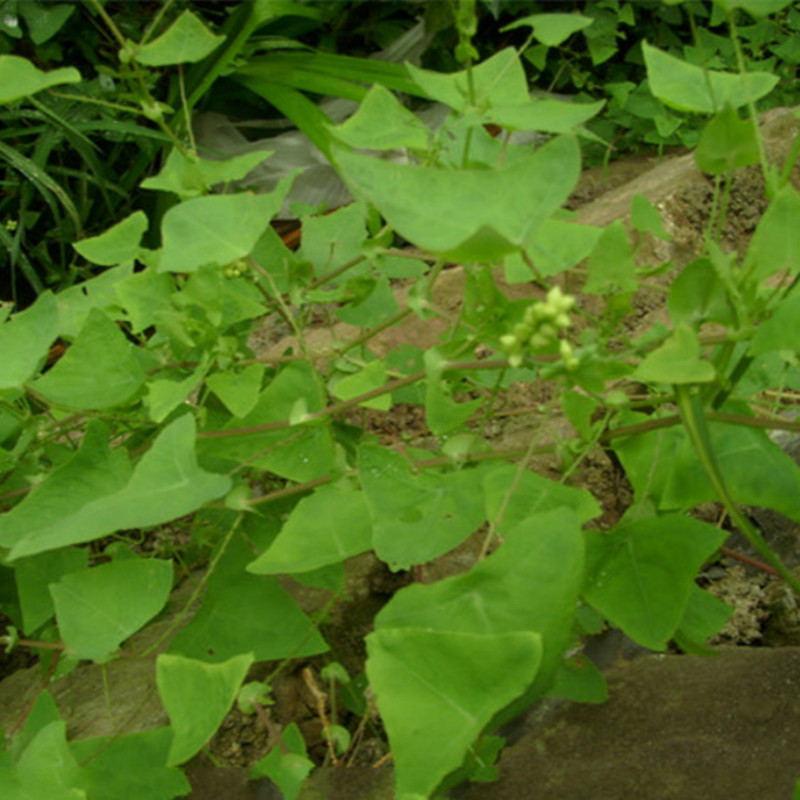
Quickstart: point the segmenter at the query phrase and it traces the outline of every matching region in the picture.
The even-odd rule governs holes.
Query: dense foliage
[[[726,533],[691,515],[698,505],[718,501],[764,559],[799,593],[800,586],[738,507],[760,505],[800,521],[800,470],[764,430],[798,426],[780,414],[783,393],[800,385],[795,354],[798,192],[790,182],[800,138],[783,164],[768,163],[757,121],[758,110],[796,98],[798,13],[786,0],[560,4],[459,6],[355,3],[90,3],[84,5],[22,4],[2,21],[0,76],[4,293],[20,305],[0,308],[0,608],[10,621],[4,643],[38,654],[45,681],[33,704],[16,722],[0,760],[0,781],[15,797],[174,798],[188,789],[180,767],[203,749],[234,703],[261,715],[271,699],[269,683],[247,682],[253,664],[314,662],[331,697],[340,683],[349,708],[389,740],[400,799],[421,800],[462,778],[488,779],[501,742],[490,733],[549,692],[596,703],[606,696],[600,672],[565,655],[577,641],[609,624],[651,649],[703,652],[729,611],[694,583],[698,571],[722,546]],[[564,207],[582,169],[582,146],[603,155],[641,143],[688,145],[714,184],[714,210],[700,248],[685,265],[638,263],[634,241],[669,236],[650,202],[635,198],[630,225],[581,225]],[[271,225],[301,175],[289,169],[269,191],[248,192],[254,169],[271,160],[264,149],[216,160],[199,152],[190,121],[198,111],[234,113],[243,118],[290,119],[334,167],[356,199],[331,213],[293,203],[304,225],[300,249],[292,251]],[[86,660],[110,665],[121,657],[147,660],[170,725],[108,738],[71,740],[48,687]],[[418,570],[478,533],[483,543],[471,569],[433,583],[413,582],[395,593],[374,621],[363,675],[347,675],[325,638],[326,613],[346,594],[345,562],[370,551],[393,571]],[[613,451],[634,489],[633,503],[621,519],[603,528],[597,498],[565,480],[599,447]],[[538,382],[550,386],[541,426],[516,450],[492,448],[484,429],[513,387]],[[725,248],[720,236],[734,171],[754,165],[763,172],[767,209],[744,253]],[[313,766],[297,726],[289,725],[253,773],[270,776],[291,799]],[[412,317],[449,321],[436,346],[377,349],[376,336]],[[632,336],[638,290],[672,273],[667,302],[670,323]],[[421,65],[364,58],[411,32],[419,14],[430,22]],[[197,588],[154,643],[136,651],[129,639],[160,619],[179,578],[193,571]],[[403,405],[421,408],[426,435],[395,441],[370,421]],[[266,313],[280,319],[293,337],[279,356],[254,353],[249,336]],[[465,297],[455,318],[437,306],[433,293],[446,265],[464,265]],[[309,617],[284,588],[283,576],[330,592],[329,606]],[[308,333],[315,315],[358,331],[317,350]],[[324,718],[330,758],[337,761],[353,750],[352,731]],[[565,478],[554,482],[527,468],[542,451],[558,452]],[[326,95],[358,102],[353,116],[332,122],[317,101]],[[432,127],[409,109],[435,100],[450,111]],[[538,288],[532,299],[512,300],[502,290],[499,276]],[[556,419],[569,423],[570,441],[543,444],[540,437]],[[768,389],[774,401],[768,413],[756,403]],[[182,527],[182,543],[157,533]]]

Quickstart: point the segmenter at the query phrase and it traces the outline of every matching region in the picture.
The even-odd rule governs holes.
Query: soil
[[[779,582],[725,558],[703,574],[705,585],[737,609],[732,621],[719,637],[720,653],[713,658],[645,653],[620,637],[608,635],[592,645],[609,683],[609,701],[599,706],[556,702],[539,708],[520,723],[514,743],[502,752],[499,782],[458,787],[453,800],[508,800],[667,798],[790,798],[800,767],[800,613]],[[691,155],[674,154],[662,158],[637,156],[584,174],[570,205],[586,224],[606,225],[616,219],[627,221],[632,196],[643,193],[658,207],[673,238],[670,244],[646,237],[638,254],[643,263],[673,262],[678,269],[694,256],[708,222],[712,185],[696,170]],[[127,732],[154,727],[167,721],[156,695],[150,660],[123,659],[107,664],[107,687],[117,720],[109,721],[101,668],[86,663],[52,686],[67,723],[71,738],[109,734],[115,721]],[[363,639],[377,613],[393,592],[412,579],[430,581],[467,569],[474,562],[479,535],[452,553],[410,575],[391,573],[369,555],[347,564],[349,601],[336,607],[324,632],[335,656],[355,675],[364,665]],[[271,743],[270,730],[257,719],[234,710],[207,748],[222,770],[202,754],[187,766],[194,800],[252,798],[278,800],[281,794],[268,781],[248,782],[248,767],[264,755]],[[373,767],[386,753],[378,738],[370,734],[360,748],[362,763],[343,768],[320,767],[301,796],[301,800],[391,800],[391,766]],[[488,438],[493,447],[526,447],[535,434],[543,445],[571,433],[566,423],[537,426],[550,399],[547,386],[535,383],[512,388],[508,409],[497,416]],[[326,758],[319,709],[302,669],[310,666],[313,681],[321,664],[313,659],[279,675],[272,683],[276,702],[268,711],[272,727],[297,721],[318,763]],[[590,489],[603,506],[602,526],[613,525],[630,504],[631,491],[619,467],[600,450],[590,453],[570,483]],[[763,186],[757,169],[739,170],[731,186],[731,220],[722,233],[725,243],[742,251],[764,209]],[[35,695],[41,680],[40,668],[13,663],[0,683],[0,725],[8,732]],[[425,444],[424,422],[414,407],[398,406],[389,414],[366,412],[367,425],[386,440]],[[411,318],[381,335],[374,344],[380,353],[404,343],[430,347],[447,324]],[[765,114],[763,125],[768,155],[777,160],[788,148],[796,118],[785,108]],[[433,299],[449,316],[458,313],[465,280],[459,267],[443,271]],[[277,358],[296,343],[273,319],[267,321],[252,344],[266,359]],[[664,318],[664,292],[646,291],[635,297],[638,329],[645,330]],[[306,345],[319,354],[357,334],[354,328],[339,324],[312,331]],[[130,642],[134,652],[156,639],[189,594],[188,582],[178,589],[165,616]],[[290,582],[286,585],[306,610],[320,609],[326,595]],[[774,538],[799,555],[797,529],[774,519]],[[540,473],[557,477],[563,464],[554,456],[545,456],[531,465]],[[502,287],[511,297],[538,297],[542,292],[530,283]],[[594,313],[603,313],[603,298],[582,298]],[[274,665],[260,664],[250,678],[264,678]],[[343,716],[342,723],[353,728],[357,720]],[[407,289],[397,288],[401,304]]]

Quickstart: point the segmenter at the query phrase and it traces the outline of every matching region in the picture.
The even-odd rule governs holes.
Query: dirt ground
[[[724,646],[715,658],[635,653],[622,640],[610,638],[602,658],[611,698],[602,706],[556,703],[525,720],[516,741],[501,756],[499,782],[461,787],[452,794],[453,800],[549,800],[625,800],[629,797],[738,800],[790,798],[800,765],[800,616],[778,582],[727,558],[706,572],[705,584],[737,609],[732,623],[719,640]],[[710,210],[712,186],[696,169],[690,155],[674,154],[661,158],[640,156],[584,173],[571,203],[583,223],[603,225],[628,216],[632,196],[643,193],[660,209],[673,242],[647,241],[639,256],[653,263],[671,261],[681,267],[696,253]],[[247,783],[247,768],[265,754],[270,736],[259,720],[233,710],[210,745],[210,754],[227,769],[214,766],[205,754],[187,767],[195,800],[254,798],[280,800],[278,790],[267,782]],[[350,601],[336,609],[324,633],[338,659],[354,674],[364,665],[363,639],[380,607],[412,576],[394,575],[367,555],[350,564]],[[391,767],[372,768],[386,754],[377,737],[367,737],[354,763],[347,768],[320,768],[301,796],[302,800],[391,800]],[[298,722],[314,757],[323,759],[322,727],[313,694],[301,675],[302,664],[273,681],[276,702],[269,712],[274,725]],[[163,714],[145,667],[109,664],[112,703],[132,731],[163,723]],[[67,708],[71,736],[102,735],[107,724],[98,668],[83,665],[53,690]],[[614,525],[631,501],[630,489],[618,466],[599,450],[588,457],[571,482],[590,489],[603,506],[602,525]],[[534,384],[513,389],[510,414],[499,414],[488,439],[493,447],[527,446],[548,399],[546,386]],[[732,184],[730,220],[722,234],[726,244],[742,250],[764,210],[763,187],[757,168],[741,170]],[[38,668],[15,662],[0,683],[0,723],[7,731],[38,685]],[[424,346],[434,345],[443,328],[412,319],[379,337],[376,347],[384,352],[404,342]],[[376,413],[370,423],[388,437],[426,435],[418,410],[400,406],[388,416]],[[764,128],[768,154],[777,159],[787,150],[796,118],[784,108],[766,114]],[[474,541],[417,572],[416,580],[433,580],[468,568],[476,555]],[[449,313],[457,312],[463,288],[463,272],[456,268],[445,270],[434,292],[434,301]],[[664,317],[664,292],[643,292],[636,298],[637,324],[643,331]],[[269,320],[253,343],[267,357],[280,354],[292,340]],[[323,352],[335,339],[352,337],[353,329],[340,325],[315,331],[312,344]],[[320,607],[321,595],[295,584],[291,588],[305,609]],[[532,465],[537,471],[556,477],[560,466],[555,457],[543,457]],[[779,523],[775,535],[793,542],[800,539],[796,527]],[[506,286],[511,296],[537,296],[535,286]],[[251,678],[264,677],[271,665],[260,665]],[[549,436],[559,436],[559,427],[550,425]]]

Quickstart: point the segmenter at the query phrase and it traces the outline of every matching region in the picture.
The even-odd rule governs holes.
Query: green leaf
[[[105,266],[111,266],[132,260],[139,254],[141,237],[148,228],[148,220],[143,211],[136,211],[98,236],[73,243],[75,250],[90,262]]]
[[[577,265],[592,252],[604,230],[594,226],[576,224],[556,219],[547,219],[536,231],[525,249],[539,274],[543,276],[552,276]],[[514,254],[505,259],[504,264],[507,280],[514,283],[531,281],[532,275],[530,268],[520,255]]]
[[[281,790],[283,800],[297,800],[304,782],[315,766],[313,762],[308,758],[302,734],[296,723],[292,722],[284,728],[281,734],[282,746],[273,747],[269,753],[252,767],[250,774],[251,780],[267,776]]]
[[[408,792],[427,798],[445,776],[460,766],[468,749],[495,713],[518,697],[533,680],[541,657],[540,637],[531,631],[499,634],[473,634],[405,628],[378,630],[367,637],[368,654],[367,671],[389,737],[396,774],[396,789],[399,797]]]
[[[505,712],[502,719],[509,719],[525,705],[540,697],[550,688],[564,651],[571,643],[578,596],[584,581],[584,544],[578,521],[572,511],[562,508],[555,511],[529,515],[503,534],[503,544],[495,553],[465,573],[429,585],[417,584],[404,588],[393,597],[376,618],[376,631],[399,628],[426,629],[432,631],[492,635],[516,632],[535,632],[541,635],[543,650],[541,666],[533,683],[523,699]]]
[[[150,527],[188,514],[207,502],[222,496],[229,491],[231,482],[228,477],[205,472],[198,468],[194,455],[195,429],[194,418],[184,415],[170,424],[161,432],[130,474],[123,457],[108,450],[107,435],[99,425],[91,429],[74,461],[57,470],[8,513],[0,517],[0,544],[12,547],[11,559],[98,538],[118,530]]]
[[[694,153],[695,162],[701,171],[716,175],[724,174],[744,166],[759,163],[759,148],[757,127],[752,120],[742,120],[732,108],[727,107],[706,124]]]
[[[508,464],[492,468],[482,481],[486,497],[486,515],[488,520],[496,520],[502,508],[503,514],[497,529],[501,535],[532,515],[564,508],[572,510],[583,524],[601,515],[602,511],[593,495],[586,490],[569,487],[524,469],[517,478],[518,467]],[[509,499],[508,495],[513,485],[514,489]]]
[[[353,374],[339,379],[331,388],[332,393],[338,400],[345,400],[365,394],[384,385],[387,380],[385,363],[379,359],[368,363],[364,368]],[[386,411],[391,408],[391,394],[387,393],[361,403],[360,406]]]
[[[365,444],[358,449],[359,477],[373,521],[373,541],[376,554],[394,569],[408,568],[412,564],[424,563],[454,548],[475,531],[484,519],[482,484],[483,469],[472,468],[444,474],[426,471],[415,474],[406,460],[399,454],[373,444]]]
[[[81,739],[70,742],[70,748],[74,757],[83,765],[83,780],[89,797],[93,800],[118,800],[122,797],[129,797],[138,800],[171,800],[175,797],[188,794],[191,790],[188,780],[178,768],[165,766],[172,736],[170,727],[160,728],[106,738]]]
[[[588,259],[588,277],[583,291],[591,293],[606,293],[612,290],[631,291],[637,288],[636,264],[625,227],[620,220],[616,220],[603,230]]]
[[[7,104],[31,95],[49,87],[66,83],[79,83],[82,79],[80,73],[73,67],[60,68],[49,72],[44,72],[38,69],[28,60],[19,56],[7,55],[0,55],[0,103]]]
[[[403,106],[389,90],[379,84],[374,84],[356,111],[347,121],[331,129],[338,139],[351,147],[376,150],[387,150],[406,147],[418,150],[427,150],[431,136],[431,131],[417,116]]]
[[[64,518],[83,505],[92,501],[99,495],[114,493],[123,487],[129,479],[131,471],[124,453],[120,451],[112,452],[108,445],[109,432],[101,422],[90,422],[80,448],[76,454],[54,470],[44,481],[37,483],[23,500],[0,518],[0,546],[11,547],[36,530],[56,525]]]
[[[60,633],[66,646],[77,658],[101,661],[111,654],[128,638],[163,609],[171,591],[173,570],[171,562],[155,559],[124,559],[64,575],[59,582],[50,586]]]
[[[724,541],[726,534],[712,526],[689,517],[673,514],[660,517],[643,519],[627,525],[620,525],[605,534],[589,532],[587,541],[594,550],[602,554],[584,592],[585,600],[638,643],[655,650],[663,651],[680,623],[690,598],[697,572],[702,564]]]
[[[376,206],[390,224],[403,236],[423,249],[455,260],[490,261],[501,257],[526,244],[540,225],[565,201],[576,182],[580,167],[580,156],[575,138],[562,136],[552,140],[531,155],[515,162],[513,166],[491,170],[470,169],[445,171],[431,167],[402,165],[349,152],[338,146],[333,148],[337,162],[351,188]],[[487,197],[493,198],[492,204],[484,202]],[[444,207],[449,211],[444,215],[440,212]]]
[[[739,503],[771,509],[800,522],[800,467],[762,430],[750,427],[708,422],[712,447],[718,467],[734,500]],[[671,451],[662,454],[665,480],[660,508],[686,508],[700,503],[719,499],[696,455],[693,445],[683,436]]]
[[[595,21],[591,18],[575,13],[550,13],[529,15],[517,20],[501,29],[502,32],[515,29],[524,26],[531,26],[536,40],[549,47],[556,47],[568,39],[572,34],[589,26]]]
[[[398,312],[398,304],[392,287],[387,277],[381,277],[376,280],[365,278],[355,278],[346,284],[346,290],[354,290],[355,300],[335,309],[335,316],[345,322],[364,328],[374,327],[388,320]],[[365,290],[362,296],[358,296]]]
[[[297,504],[290,515],[277,538],[267,550],[247,567],[248,572],[259,574],[296,573],[314,570],[327,565],[338,563],[370,549],[372,542],[372,524],[368,507],[363,493],[344,483],[330,486],[323,486]]]
[[[17,561],[14,565],[14,572],[24,623],[23,631],[29,635],[53,616],[54,610],[52,598],[48,586],[58,581],[63,575],[87,568],[88,552],[84,549],[64,548],[59,550],[43,553]]]
[[[243,179],[256,167],[272,155],[272,151],[261,150],[243,154],[223,160],[214,160],[192,157],[174,148],[170,151],[160,172],[156,175],[148,178],[141,182],[141,188],[175,193],[182,199],[187,199],[208,193],[213,186]]]
[[[171,300],[175,287],[171,275],[156,272],[153,268],[148,268],[143,271],[124,277],[114,285],[114,290],[121,304],[127,312],[133,333],[138,334],[155,323],[159,311],[173,311]]]
[[[636,231],[646,233],[650,233],[658,238],[667,241],[671,239],[664,229],[662,220],[658,211],[644,195],[638,194],[633,197],[631,205],[631,223]]]
[[[298,259],[309,261],[313,266],[315,276],[322,277],[335,270],[360,258],[362,254],[362,245],[367,236],[363,208],[358,204],[351,204],[327,214],[314,216],[304,220],[302,242],[297,254]],[[359,267],[355,265],[348,271],[348,275],[359,274]]]
[[[250,776],[252,780],[262,777],[268,777],[279,786],[285,800],[296,800],[305,779],[315,766],[307,757],[307,750],[303,736],[296,723],[292,722],[284,728],[281,734],[281,740],[285,748],[274,747],[267,756],[256,763],[251,769]]]
[[[10,742],[10,746],[6,752],[16,761],[19,756],[43,728],[50,724],[61,720],[59,709],[51,693],[46,689],[38,693],[25,719],[21,729],[16,732]]]
[[[253,408],[258,400],[265,370],[264,364],[251,364],[238,372],[217,372],[207,377],[206,382],[209,388],[225,405],[234,416],[245,417]]]
[[[548,696],[568,699],[574,702],[591,703],[604,703],[608,698],[608,691],[606,682],[601,671],[585,656],[580,654],[572,658],[565,659],[556,675],[552,688],[548,691]]]
[[[260,285],[267,295],[271,297],[277,292],[281,294],[288,293],[295,285],[302,274],[302,270],[298,265],[298,260],[294,253],[288,249],[271,225],[259,240],[250,256],[254,262],[269,274],[271,281],[257,271],[256,275]]]
[[[149,66],[163,66],[173,64],[198,62],[214,51],[225,39],[225,37],[212,34],[194,14],[186,9],[175,21],[168,30],[151,42],[135,51],[135,58],[139,63]]]
[[[58,306],[52,293],[48,291],[38,297],[35,303],[28,309],[12,316],[0,325],[0,351],[3,355],[0,373],[0,390],[19,390],[31,378],[45,358],[49,348],[59,332]]]
[[[437,435],[443,435],[463,425],[477,410],[484,403],[480,398],[460,403],[453,400],[450,391],[450,383],[442,379],[442,371],[447,362],[434,347],[425,352],[424,359],[426,374],[426,384],[425,405],[426,421],[431,431]]]
[[[291,363],[284,367],[261,394],[254,408],[246,417],[230,420],[223,427],[224,431],[239,429],[247,430],[247,435],[212,437],[200,440],[200,452],[203,457],[222,458],[228,463],[239,464],[246,460],[256,467],[300,482],[313,480],[329,473],[333,465],[334,451],[330,433],[326,426],[315,426],[305,429],[298,424],[277,430],[260,432],[249,429],[289,421],[297,412],[298,399],[305,403],[305,413],[312,414],[325,407],[327,399],[322,392],[323,384],[309,363],[302,361]]]
[[[676,384],[702,383],[713,381],[717,375],[712,364],[700,358],[700,343],[694,330],[684,323],[679,323],[670,338],[658,348],[646,356],[633,373],[634,378],[643,381]]]
[[[246,649],[259,661],[308,657],[325,652],[328,647],[318,630],[293,599],[274,578],[257,577],[240,571],[238,575],[214,581],[209,586],[201,606],[190,623],[175,636],[170,646],[170,652],[205,662],[216,663],[232,658]],[[252,552],[248,552],[247,557],[252,559]],[[248,612],[256,609],[257,613]]]
[[[525,72],[515,48],[506,48],[471,69],[471,77],[466,70],[447,75],[418,68],[407,62],[408,72],[413,80],[429,98],[442,103],[457,111],[466,112],[471,105],[469,84],[471,79],[474,92],[474,105],[479,108],[489,106],[522,104],[530,100]]]
[[[57,798],[61,800],[86,800],[87,796],[83,788],[81,769],[69,750],[66,737],[66,723],[59,719],[42,727],[18,758],[14,772],[19,789],[17,794],[9,794],[11,800],[38,800],[38,798]]]
[[[204,265],[211,264],[224,265],[248,255],[269,224],[272,217],[278,213],[295,176],[291,174],[282,179],[274,191],[263,195],[244,194],[221,195],[193,198],[167,210],[162,223],[163,244],[158,271],[191,272]]]
[[[750,71],[741,75],[707,70],[679,59],[643,42],[642,49],[647,69],[649,84],[653,95],[667,105],[680,111],[710,114],[719,112],[726,107],[737,108],[748,103],[748,100],[756,101],[770,93],[778,82],[778,76],[765,72]]]
[[[251,654],[238,655],[221,664],[209,664],[175,655],[162,654],[157,657],[156,674],[158,691],[171,722],[173,737],[167,760],[167,766],[174,766],[186,761],[198,752],[213,735],[232,706],[253,659]]]
[[[670,286],[667,304],[670,318],[674,325],[685,324],[696,329],[704,322],[717,322],[721,324],[733,324],[735,320],[724,285],[712,263],[708,258],[700,258],[686,265]]]
[[[485,121],[513,131],[539,131],[555,134],[572,133],[579,126],[598,114],[605,104],[605,100],[592,103],[575,103],[549,99],[531,99],[520,105],[493,105],[484,115]]]
[[[777,13],[787,6],[791,4],[792,0],[714,0],[714,4],[727,11],[732,11],[738,8],[742,8],[754,17],[758,18]]]
[[[781,350],[796,351],[800,337],[800,295],[795,293],[783,298],[768,319],[759,326],[754,337],[750,342],[749,353],[753,355],[757,355],[775,350]]]
[[[49,403],[76,409],[102,409],[124,404],[132,400],[142,387],[147,377],[134,351],[134,345],[126,339],[119,327],[104,313],[92,308],[75,342],[53,368],[34,382],[33,389]]]
[[[201,606],[190,623],[175,635],[168,651],[211,663],[218,663],[245,651],[250,651],[256,660],[262,661],[311,656],[327,651],[328,647],[317,628],[275,578],[258,576],[245,572],[256,552],[272,543],[279,521],[250,514],[245,524],[245,535],[234,538],[225,549],[210,580]],[[241,609],[258,608],[258,614],[243,614]],[[234,522],[237,515],[225,511]]]
[[[126,264],[105,269],[96,276],[80,282],[67,289],[60,291],[56,296],[58,308],[59,332],[62,336],[73,339],[77,337],[87,320],[93,308],[105,312],[113,319],[123,319],[125,315],[116,292],[117,284],[133,275],[133,261]]]
[[[800,216],[800,195],[790,183],[777,192],[758,224],[751,240],[744,262],[744,269],[751,279],[758,281],[785,270],[794,276],[800,272],[800,261],[797,256],[800,251],[800,226],[796,223]]]
[[[148,408],[148,416],[153,421],[159,423],[165,420],[175,408],[185,400],[195,390],[202,380],[207,370],[207,359],[205,359],[198,368],[182,380],[159,379],[150,381],[147,385],[147,395],[145,402]]]
[[[679,626],[674,635],[674,639],[683,652],[698,655],[712,655],[716,653],[715,649],[707,644],[709,638],[719,633],[732,614],[733,608],[694,584],[690,597]]]
[[[213,326],[223,331],[240,322],[264,315],[263,296],[251,282],[243,278],[229,278],[217,267],[210,265],[200,268],[190,276],[182,291],[171,298],[172,306],[179,308],[189,308],[210,321]]]
[[[68,4],[58,4],[52,5],[40,3],[22,3],[17,7],[25,21],[32,42],[37,45],[43,44],[53,37],[63,26],[76,9],[76,5]]]
[[[598,408],[598,401],[588,395],[572,391],[565,391],[561,397],[561,402],[565,415],[583,440],[590,441],[595,433],[591,418]]]

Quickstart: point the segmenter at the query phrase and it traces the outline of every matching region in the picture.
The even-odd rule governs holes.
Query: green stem
[[[765,183],[767,197],[771,200],[777,190],[773,174],[769,167],[764,142],[760,132],[755,104],[749,91],[746,91],[747,108],[754,131],[758,147],[759,159]],[[731,40],[734,46],[739,74],[743,81],[747,71],[735,20],[735,13],[732,9],[727,14]]]
[[[792,589],[796,595],[800,598],[800,582],[784,564],[749,520],[744,516],[731,496],[723,477],[716,462],[704,412],[700,402],[700,398],[689,385],[674,385],[675,393],[684,426],[705,471],[727,511],[732,521],[739,529],[751,545],[768,564],[773,567]]]
[[[800,156],[800,131],[794,139],[780,174],[779,181],[779,189],[788,183],[795,164]]]

